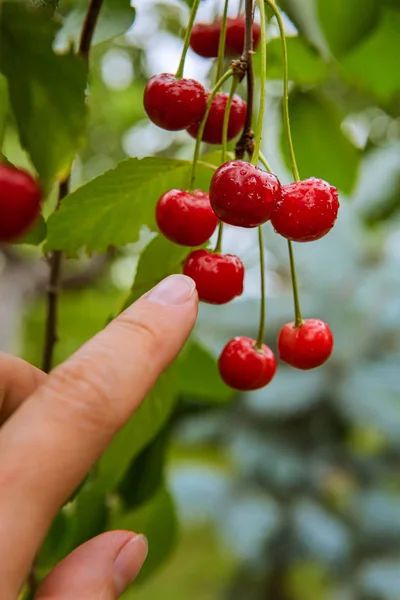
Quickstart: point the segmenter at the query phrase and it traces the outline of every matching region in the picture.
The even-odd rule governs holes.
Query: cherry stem
[[[288,62],[288,57],[287,46],[284,27],[280,11],[273,0],[264,0],[272,8],[278,24],[282,44],[283,62],[283,100],[282,98],[284,122],[292,170],[295,182],[300,180],[292,139],[289,112],[289,85]],[[303,321],[300,308],[298,286],[294,254],[292,242],[288,239],[288,245],[293,293],[295,316],[295,327],[300,326]]]
[[[226,159],[228,142],[228,129],[230,112],[234,94],[236,90],[238,84],[238,80],[235,76],[232,80],[230,92],[225,110],[224,116],[222,136],[222,163],[225,163]],[[213,253],[221,253],[222,249],[223,229],[223,223],[220,221],[219,225],[217,242]]]
[[[212,252],[217,254],[222,252],[222,245],[223,235],[224,223],[221,221],[220,220],[218,231],[218,236],[215,248]]]
[[[271,166],[265,156],[262,152],[259,152],[259,161],[261,162],[268,172],[273,173],[273,170]]]
[[[241,15],[243,8],[243,0],[239,0],[237,16],[239,17]]]
[[[226,37],[227,19],[227,15],[229,0],[225,0],[223,13],[222,18],[220,36],[219,40],[218,53],[218,58],[216,76],[216,82],[222,77],[224,68],[224,61],[225,47]]]
[[[260,259],[260,271],[261,293],[260,316],[260,320],[259,329],[256,346],[259,349],[261,349],[264,342],[265,331],[266,315],[266,288],[265,265],[265,253],[263,239],[263,230],[261,225],[258,228],[259,251]]]
[[[232,80],[230,91],[227,103],[224,114],[223,126],[222,135],[222,163],[226,162],[226,157],[228,149],[228,132],[230,113],[233,99],[236,89],[238,85],[238,80],[235,76]]]
[[[284,122],[292,170],[295,182],[300,180],[293,144],[290,124],[289,109],[289,86],[288,63],[288,57],[287,46],[283,22],[281,15],[274,1],[275,0],[264,0],[272,9],[277,20],[282,44],[283,60],[283,110]]]
[[[293,292],[294,307],[295,315],[295,327],[299,327],[303,322],[302,316],[301,314],[299,296],[296,269],[293,248],[292,242],[288,239],[288,246],[290,262],[291,276]]]
[[[211,91],[207,101],[206,110],[203,116],[197,135],[195,148],[190,172],[189,180],[189,184],[188,191],[193,191],[196,174],[196,169],[200,153],[200,148],[203,134],[205,126],[210,110],[213,100],[218,91],[225,81],[229,79],[233,75],[233,71],[234,70],[230,69],[222,76]]]
[[[264,0],[257,0],[259,8],[260,14],[261,35],[260,52],[261,61],[260,74],[261,85],[260,92],[259,108],[257,124],[255,136],[255,145],[251,161],[254,166],[258,163],[261,146],[264,117],[266,94],[266,89],[265,84],[267,68],[266,39],[266,21]]]
[[[192,30],[198,9],[201,0],[194,0],[190,13],[188,23],[185,34],[183,47],[180,61],[176,75],[175,74],[176,79],[182,79],[187,52],[189,47]]]

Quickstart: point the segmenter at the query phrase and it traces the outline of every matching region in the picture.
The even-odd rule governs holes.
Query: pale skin
[[[146,294],[82,347],[78,352],[48,375],[16,357],[0,354],[0,574],[1,600],[16,600],[34,558],[54,517],[107,447],[115,434],[132,416],[159,376],[180,351],[191,331],[197,315],[198,298],[193,281],[185,276],[175,275],[166,279]],[[68,600],[74,598],[85,600],[116,600],[137,575],[146,558],[148,549],[146,539],[135,532],[115,531],[103,534],[79,547],[60,563],[42,584],[36,598],[42,600]]]

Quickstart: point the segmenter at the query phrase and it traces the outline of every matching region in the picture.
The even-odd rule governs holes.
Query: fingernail
[[[190,278],[184,275],[171,275],[162,281],[156,286],[146,295],[146,299],[152,302],[164,305],[179,305],[188,301],[194,292],[196,287],[194,281]]]
[[[113,574],[115,587],[117,595],[120,596],[129,586],[134,580],[138,574],[147,556],[148,550],[148,543],[146,538],[144,535],[140,534],[131,539],[128,543],[123,546],[113,564]]]

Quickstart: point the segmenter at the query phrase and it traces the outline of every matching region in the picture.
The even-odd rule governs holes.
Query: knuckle
[[[81,358],[75,361],[70,360],[54,370],[49,378],[47,388],[49,392],[56,395],[58,410],[62,402],[62,412],[63,418],[76,418],[76,423],[81,425],[85,428],[108,430],[113,431],[117,425],[113,408],[113,387],[108,377],[108,373],[102,369],[91,359]]]
[[[141,352],[152,353],[159,343],[159,327],[157,327],[157,321],[155,316],[152,316],[142,311],[142,313],[136,316],[128,315],[124,312],[116,319],[116,323],[130,333],[137,341],[141,348]]]

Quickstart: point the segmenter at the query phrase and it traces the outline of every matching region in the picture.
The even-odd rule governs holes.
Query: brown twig
[[[49,262],[50,268],[49,283],[47,293],[47,309],[45,329],[45,339],[42,362],[42,369],[46,372],[50,371],[53,364],[54,350],[58,337],[57,329],[58,303],[61,284],[62,251],[55,251],[50,255]],[[88,62],[90,49],[97,21],[104,0],[90,0],[83,25],[78,50],[78,55]],[[70,174],[60,183],[58,200],[56,210],[60,208],[62,200],[69,194]],[[34,595],[38,586],[38,580],[36,572],[35,564],[33,564],[27,582],[29,593],[32,597]]]
[[[78,54],[87,60],[88,60],[91,45],[98,17],[104,0],[90,0],[89,6],[87,11],[82,30],[80,40],[78,51]]]
[[[50,273],[47,294],[47,311],[45,329],[45,338],[42,362],[42,368],[46,373],[51,370],[53,363],[55,345],[58,339],[57,327],[58,315],[58,302],[61,285],[61,276],[62,260],[63,256],[61,251],[54,251],[49,258]],[[83,25],[78,50],[78,54],[88,63],[90,49],[97,20],[104,0],[90,0],[88,8]],[[62,200],[69,194],[70,176],[68,175],[65,180],[60,183],[58,200],[56,210],[60,208]]]
[[[246,66],[247,82],[247,107],[246,118],[242,134],[236,145],[235,154],[235,159],[242,159],[247,151],[251,157],[254,147],[254,134],[252,128],[254,93],[254,75],[253,66],[252,31],[254,14],[253,9],[253,0],[245,0],[245,32],[244,51],[240,61]]]

